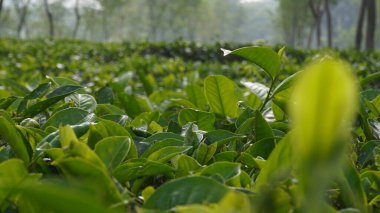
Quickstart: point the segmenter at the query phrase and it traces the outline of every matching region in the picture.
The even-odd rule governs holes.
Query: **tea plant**
[[[118,65],[109,62],[119,57],[101,59],[101,54],[95,53],[95,60],[91,56],[87,59],[71,50],[61,59],[74,55],[67,67],[55,61],[40,61],[41,56],[24,55],[22,59],[13,58],[9,63],[2,63],[3,72],[0,106],[0,208],[2,212],[143,212],[160,211],[193,212],[375,212],[380,210],[380,154],[379,131],[380,91],[376,89],[358,90],[372,87],[367,83],[377,81],[376,73],[366,74],[358,81],[348,64],[332,56],[319,57],[299,72],[283,73],[290,62],[285,60],[285,48],[276,52],[267,47],[245,47],[233,51],[223,50],[227,59],[233,55],[249,60],[254,76],[262,81],[258,82],[237,73],[242,70],[231,70],[230,77],[236,75],[233,80],[223,75],[215,75],[203,69],[213,67],[221,68],[221,65],[187,65],[184,61],[136,56]],[[29,72],[42,68],[47,77]],[[17,60],[26,60],[35,67],[26,67]],[[15,80],[9,70],[16,70],[19,78]],[[133,66],[137,72],[127,72]],[[103,69],[96,69],[95,61]],[[232,62],[242,64],[247,62]]]

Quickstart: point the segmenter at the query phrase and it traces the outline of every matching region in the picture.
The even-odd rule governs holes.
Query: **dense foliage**
[[[376,53],[306,51],[259,46],[237,49],[235,44],[217,44],[213,46],[200,46],[191,43],[155,44],[141,43],[107,44],[61,41],[32,41],[0,40],[0,208],[2,212],[147,212],[151,210],[185,212],[288,212],[292,210],[303,212],[376,212],[380,210],[380,133],[378,120],[380,109],[380,90],[376,88],[380,56]],[[339,56],[351,64],[339,61]]]

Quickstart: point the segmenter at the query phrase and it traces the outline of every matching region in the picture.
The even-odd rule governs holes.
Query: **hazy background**
[[[222,41],[243,43],[252,42],[260,40],[271,44],[280,43],[285,43],[290,46],[314,48],[328,46],[343,48],[354,48],[357,39],[358,21],[362,2],[371,0],[0,0],[2,7],[0,14],[0,37],[18,37],[23,39],[44,38],[71,38],[95,41],[170,41],[181,39],[205,43],[209,43]],[[363,10],[362,41],[359,41],[363,48],[371,49],[371,41],[367,46],[368,39],[372,40],[374,48],[380,49],[380,33],[380,21],[375,22],[380,14],[380,1],[372,0],[377,3],[374,9],[375,13],[370,9]],[[319,40],[317,23],[320,23]],[[374,34],[374,38],[367,38],[370,34]],[[329,45],[329,31],[331,36]],[[315,16],[316,10],[319,16]]]

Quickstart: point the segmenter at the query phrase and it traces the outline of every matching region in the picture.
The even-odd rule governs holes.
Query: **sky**
[[[99,3],[95,0],[80,0],[80,5],[87,7],[89,7],[100,8],[100,7]],[[67,7],[73,7],[75,4],[75,0],[65,0],[63,4]],[[264,1],[265,0],[239,0],[243,3],[256,2]],[[60,0],[49,0],[49,2],[62,1]],[[40,0],[32,0],[32,2],[36,2]]]
[[[98,8],[101,6],[94,0],[82,0],[80,1],[82,5],[88,7],[93,7]],[[67,7],[73,7],[75,3],[75,0],[65,0],[64,5]],[[263,1],[265,0],[239,0],[243,3],[258,2]],[[52,1],[60,1],[58,0],[49,0]]]
[[[80,6],[83,7],[91,7],[96,9],[100,9],[101,7],[97,1],[95,0],[80,0],[79,3]],[[75,5],[75,0],[65,0],[63,4],[66,7],[71,8],[69,7],[74,7]],[[55,1],[61,1],[59,0],[48,0],[52,2]]]
[[[101,7],[97,1],[95,0],[80,0],[79,3],[82,7],[91,7],[96,9],[100,9]],[[48,0],[49,3],[52,3],[62,1],[64,6],[69,8],[74,7],[75,3],[76,0]],[[41,0],[31,0],[31,4],[40,3]],[[5,1],[5,5],[9,6],[13,5],[11,4],[12,2],[10,1]],[[25,0],[23,1],[26,2]]]
[[[259,2],[264,0],[239,0],[243,3],[255,2]]]

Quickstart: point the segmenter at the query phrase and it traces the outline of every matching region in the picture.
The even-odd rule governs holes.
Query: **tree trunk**
[[[21,38],[21,33],[24,26],[26,22],[27,12],[28,12],[28,8],[30,1],[31,0],[27,0],[27,2],[20,7],[20,5],[15,1],[14,1],[16,9],[16,13],[17,12],[19,17],[19,21],[17,27],[17,37],[20,38]]]
[[[357,25],[356,32],[355,42],[355,46],[356,50],[360,50],[361,48],[362,40],[363,36],[363,32],[364,18],[368,3],[368,0],[362,0],[362,1],[359,13]]]
[[[317,39],[317,47],[320,48],[321,46],[321,18],[319,15],[316,20],[316,29],[317,37],[316,35]]]
[[[3,8],[3,2],[5,1],[1,0],[0,1],[0,19],[1,17],[1,16]],[[0,28],[2,28],[1,23],[2,25],[1,20],[1,18],[0,21]]]
[[[376,4],[375,0],[369,0],[368,3],[367,23],[366,45],[366,50],[374,50],[375,46],[375,40],[376,22]]]
[[[319,48],[321,45],[321,21],[323,13],[322,8],[321,10],[321,5],[317,5],[317,8],[314,4],[314,2],[313,0],[309,0],[309,7],[311,10],[312,14],[314,18],[316,31],[317,47]]]
[[[44,0],[44,4],[45,12],[47,16],[49,24],[49,35],[51,39],[53,39],[55,34],[54,27],[54,23],[53,16],[50,10],[48,0]]]
[[[328,41],[328,47],[332,48],[332,38],[333,40],[332,33],[332,20],[330,8],[330,2],[329,0],[325,0],[325,4],[326,18],[327,33]]]
[[[80,23],[81,17],[81,15],[79,11],[79,0],[76,0],[75,5],[74,12],[75,10],[75,15],[76,19],[73,33],[72,37],[75,39],[77,36],[78,31]]]
[[[307,48],[311,48],[312,40],[315,28],[315,24],[314,22],[311,26],[309,35],[307,43]]]
[[[0,15],[1,13],[3,8],[3,4],[4,0],[0,0]]]

